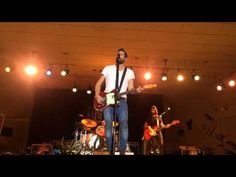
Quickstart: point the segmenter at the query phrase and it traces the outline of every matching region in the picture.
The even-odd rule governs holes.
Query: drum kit
[[[102,120],[101,125],[98,126],[98,123],[95,121],[89,118],[83,118],[80,123],[76,123],[76,129],[74,133],[74,145],[73,143],[74,154],[81,155],[93,155],[94,151],[105,151],[107,150],[106,146],[105,131],[105,121],[103,121]],[[116,134],[115,143],[118,144],[118,134],[119,132],[117,130]],[[118,126],[118,122],[113,122],[113,126]]]

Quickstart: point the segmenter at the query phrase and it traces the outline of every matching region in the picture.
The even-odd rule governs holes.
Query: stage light
[[[195,70],[194,68],[193,70],[192,74],[193,72],[192,76],[191,76],[194,81],[199,81],[200,79],[200,77]]]
[[[72,89],[72,93],[73,91],[74,93],[78,91],[77,87],[73,87]]]
[[[150,72],[146,72],[144,76],[144,77],[146,80],[150,80],[151,78],[151,73]]]
[[[61,72],[61,76],[65,76],[69,74],[69,68],[65,67],[67,68],[64,68]]]
[[[184,76],[182,74],[178,74],[177,79],[179,81],[183,81],[184,80]]]
[[[27,65],[24,69],[25,73],[30,76],[33,76],[37,74],[38,72],[38,70],[36,66],[32,65]]]
[[[48,77],[52,76],[52,70],[51,69],[47,69],[46,72],[46,76],[50,76]]]
[[[50,70],[46,70],[46,76],[52,76],[52,71]]]
[[[235,81],[234,80],[230,80],[228,83],[230,87],[236,86],[235,85]]]
[[[217,90],[218,91],[223,91],[224,87],[225,86],[219,84],[219,86],[218,84],[216,88]]]
[[[91,84],[90,82],[87,90],[87,94],[91,94],[92,93],[92,89]]]
[[[91,94],[93,92],[90,90],[91,89],[87,90],[87,94]]]
[[[161,79],[163,80],[161,81],[166,81],[168,79],[166,73],[163,73]]]
[[[61,76],[66,76],[66,71],[62,70],[61,72]]]
[[[72,88],[72,92],[76,93],[78,90],[78,86],[76,80],[75,78],[75,80]]]
[[[11,73],[11,69],[8,65],[6,68],[5,66],[5,71],[9,73],[10,71]]]
[[[200,76],[199,75],[195,75],[194,78],[195,81],[199,81],[200,80]]]
[[[192,79],[196,80],[194,81],[199,81],[200,80],[200,76],[197,74],[193,74],[192,77]]]
[[[50,75],[51,77],[53,73],[52,68],[50,65],[46,70],[45,72],[46,76],[50,77]]]

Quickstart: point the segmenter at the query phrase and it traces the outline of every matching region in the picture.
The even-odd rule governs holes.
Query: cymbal
[[[88,127],[93,128],[97,126],[97,123],[94,121],[90,119],[82,119],[81,122],[84,126]]]

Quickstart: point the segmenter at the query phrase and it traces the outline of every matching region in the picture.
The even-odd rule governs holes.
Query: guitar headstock
[[[148,89],[157,87],[157,84],[147,84],[143,86],[143,89]]]
[[[171,124],[173,125],[180,124],[180,121],[178,120],[173,120]]]

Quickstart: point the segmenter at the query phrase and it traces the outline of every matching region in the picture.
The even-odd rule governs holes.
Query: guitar
[[[111,105],[114,105],[115,103],[115,90],[114,90],[109,93],[101,92],[99,94],[103,99],[103,103],[101,104],[100,105],[94,97],[94,109],[97,111],[102,111],[106,108]],[[143,85],[145,86],[140,89],[144,89],[142,90],[147,89],[148,89],[156,87],[156,84],[150,84],[146,85]],[[135,91],[127,91],[125,92],[119,93],[118,96],[118,101],[119,99],[122,95],[130,94],[128,93],[132,93]]]
[[[146,139],[147,140],[151,140],[149,139],[153,136],[156,136],[157,134],[157,132],[160,128],[157,126],[153,127],[153,128],[149,126],[146,126],[144,129],[144,137],[142,137]],[[169,124],[170,126],[178,124],[181,122],[178,120],[174,120]],[[162,127],[161,129],[163,129]]]

